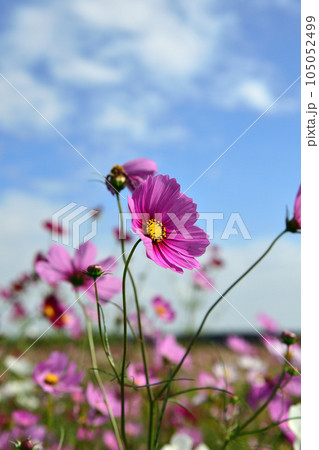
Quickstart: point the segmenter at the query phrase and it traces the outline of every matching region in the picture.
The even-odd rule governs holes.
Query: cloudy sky
[[[70,202],[89,207],[103,206],[104,213],[96,240],[102,256],[115,249],[106,233],[117,221],[114,200],[97,180],[115,164],[140,156],[152,158],[158,163],[160,172],[175,177],[197,204],[200,212],[216,212],[224,214],[224,220],[215,221],[214,241],[224,249],[227,266],[219,277],[218,289],[224,289],[284,227],[286,204],[291,210],[300,181],[300,119],[299,2],[294,0],[178,0],[171,2],[164,0],[115,0],[86,0],[13,2],[3,0],[0,21],[0,158],[0,203],[2,248],[0,265],[2,285],[29,266],[35,250],[48,248],[49,240],[39,223]],[[277,317],[286,326],[299,328],[299,236],[288,236],[278,243],[278,248],[250,280],[234,293],[233,302],[252,323],[257,311],[264,310]],[[226,240],[221,238],[231,212],[239,213],[251,237],[248,241],[239,233]],[[250,326],[237,313],[225,311],[218,327],[250,330]],[[169,277],[172,286],[175,282],[167,272],[161,269],[156,278]],[[176,297],[176,292],[167,288],[166,297]],[[204,300],[208,305],[214,296],[210,295]]]

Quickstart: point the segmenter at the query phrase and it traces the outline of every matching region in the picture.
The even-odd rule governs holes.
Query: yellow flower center
[[[54,385],[59,381],[59,377],[56,374],[50,373],[48,374],[47,374],[44,380],[46,384],[53,385]]]
[[[156,307],[156,311],[160,317],[161,316],[162,316],[166,314],[166,308],[162,305],[160,305]]]
[[[60,319],[63,324],[65,324],[69,323],[70,319],[70,316],[67,314],[63,314]]]
[[[44,315],[49,318],[53,318],[55,316],[55,312],[54,308],[50,305],[46,305],[44,308]]]
[[[150,219],[146,224],[145,230],[147,235],[156,243],[162,241],[165,236],[166,238],[166,230],[162,223],[159,221],[155,219]]]

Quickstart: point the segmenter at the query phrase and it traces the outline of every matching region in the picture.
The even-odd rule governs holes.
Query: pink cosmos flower
[[[12,417],[15,423],[19,426],[26,427],[34,425],[39,421],[39,416],[28,411],[24,410],[16,410],[12,413]]]
[[[60,236],[61,235],[66,234],[66,230],[64,230],[60,224],[52,222],[51,220],[47,220],[42,223],[43,228],[52,233]]]
[[[132,214],[132,229],[142,240],[146,248],[146,256],[162,267],[167,268],[179,273],[183,273],[183,268],[190,269],[199,268],[200,264],[195,258],[201,256],[209,245],[209,241],[206,233],[198,227],[194,225],[198,218],[197,206],[192,200],[180,191],[180,186],[175,179],[170,179],[168,175],[158,175],[154,177],[148,177],[146,181],[139,185],[128,199],[129,208]]]
[[[275,337],[270,336],[266,336],[264,343],[265,346],[271,355],[272,354],[278,361],[282,362],[285,357],[287,352],[287,345],[280,340]],[[294,344],[289,346],[289,361],[291,362],[292,366],[299,370],[301,365],[301,347],[299,343]]]
[[[162,320],[166,322],[171,322],[175,320],[176,314],[175,312],[168,301],[164,300],[161,296],[157,296],[152,300],[152,304],[154,309],[156,313]]]
[[[41,362],[36,365],[33,374],[33,378],[34,382],[41,386],[44,391],[58,396],[64,393],[71,393],[80,389],[79,384],[82,380],[84,375],[83,372],[76,372],[76,365],[73,361],[68,364],[68,357],[63,353],[55,351],[51,353],[49,359]]]
[[[286,229],[291,232],[295,233],[299,230],[301,229],[301,186],[300,186],[296,196],[294,207],[294,215],[292,219],[290,221],[287,216],[286,223]]]
[[[278,332],[279,330],[279,325],[277,321],[271,317],[264,313],[259,313],[257,316],[257,320],[259,324],[263,327],[263,329],[269,333],[273,334]]]
[[[144,386],[147,384],[143,366],[134,364],[135,363],[131,363],[127,369],[127,373],[128,377],[132,383],[136,386]],[[160,380],[159,378],[155,377],[150,374],[149,379],[149,384],[153,384],[159,382]]]
[[[63,328],[69,331],[73,337],[79,337],[81,333],[81,328],[79,319],[75,315],[71,308],[67,309],[67,307],[54,295],[50,293],[44,300],[42,307],[43,315],[52,323],[54,327],[59,328]]]
[[[277,392],[267,407],[270,416],[273,422],[281,421],[288,418],[288,413],[291,402],[288,393],[288,387],[289,385],[295,377],[292,378],[287,375],[281,385],[283,388]],[[254,409],[255,409],[269,398],[278,382],[279,376],[272,378],[267,378],[263,384],[252,383],[248,398],[248,404]],[[295,438],[294,434],[290,429],[287,421],[278,426],[282,430],[289,442],[293,442]],[[300,385],[300,376],[295,378],[299,378],[297,382]],[[294,392],[295,394],[300,395],[300,389],[299,392]]]
[[[117,450],[119,449],[115,434],[112,431],[108,430],[103,435],[103,442],[107,449],[110,450]]]
[[[131,242],[133,239],[133,237],[129,234],[126,232],[125,234],[124,232],[122,233],[120,229],[117,227],[116,227],[112,229],[113,233],[113,234],[116,240],[120,241],[123,240],[126,242]]]
[[[105,416],[108,416],[108,411],[102,394],[100,389],[95,387],[90,381],[87,386],[86,395],[89,404],[92,408],[100,413]],[[106,387],[107,396],[110,406],[115,417],[120,417],[121,413],[121,403],[119,398],[115,395],[113,391]]]
[[[301,229],[301,186],[300,186],[295,200],[294,209],[294,218],[298,224],[300,229]]]
[[[202,268],[192,272],[192,276],[195,286],[201,289],[206,290],[210,290],[214,289],[215,284],[213,280],[211,279],[203,268]]]
[[[253,346],[246,340],[238,336],[234,335],[235,336],[229,336],[227,339],[227,346],[234,351],[239,354],[246,355],[251,355],[256,354],[256,352]]]
[[[184,355],[185,351],[184,347],[179,344],[176,339],[173,335],[167,335],[166,337],[158,339],[156,345],[156,354],[160,355],[163,358],[167,359],[169,362],[177,364],[181,360]],[[188,354],[184,362],[184,367],[189,367],[191,363],[191,359]]]
[[[154,176],[157,172],[157,164],[153,161],[149,159],[145,158],[139,158],[128,162],[122,165],[115,165],[112,169],[110,173],[106,178],[106,185],[109,191],[114,195],[116,191],[118,192],[126,187],[128,187],[131,192],[133,192],[137,186],[141,184],[148,176]]]
[[[97,248],[92,242],[88,241],[80,246],[75,252],[73,260],[65,248],[57,244],[52,245],[46,257],[46,261],[41,261],[36,262],[35,267],[36,271],[41,278],[54,286],[59,282],[64,281],[70,282],[76,291],[80,290],[85,291],[87,296],[95,302],[95,297],[94,284],[92,279],[83,273],[90,265],[94,264],[97,254]],[[115,295],[121,291],[121,280],[107,273],[112,272],[116,269],[116,262],[114,257],[110,257],[97,263],[107,274],[97,279],[98,292],[100,300],[109,300]]]

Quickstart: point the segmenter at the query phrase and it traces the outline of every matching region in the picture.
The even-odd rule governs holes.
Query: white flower
[[[293,445],[294,449],[295,450],[300,450],[301,446],[301,421],[300,419],[296,419],[294,420],[290,420],[288,421],[288,425],[291,430],[295,435],[296,438]],[[289,408],[288,417],[290,418],[297,417],[301,417],[301,404],[295,404],[297,405],[293,405]]]
[[[5,357],[4,362],[5,367],[12,372],[18,376],[27,376],[31,374],[32,370],[32,366],[30,362],[24,359],[18,359],[10,355],[9,355]]]
[[[161,450],[192,450],[193,448],[193,441],[189,435],[182,433],[175,433],[177,434],[173,435],[171,439],[169,444],[165,445]],[[204,444],[200,444],[193,450],[209,450],[209,448]]]

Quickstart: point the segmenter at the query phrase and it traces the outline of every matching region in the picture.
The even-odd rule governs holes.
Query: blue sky
[[[101,173],[106,174],[113,165],[141,156],[152,158],[158,163],[160,172],[176,177],[184,190],[217,158],[298,78],[300,73],[299,2],[294,0],[237,0],[225,2],[212,0],[148,1],[144,0],[90,1],[3,2],[0,29],[1,72]],[[71,201],[90,207],[104,206],[103,230],[116,224],[114,199],[109,196],[102,184],[87,181],[96,177],[93,169],[0,77],[0,187],[0,207],[6,224],[2,236],[6,251],[2,255],[3,278],[8,280],[31,260],[32,247],[48,244],[37,223]],[[240,213],[252,237],[249,244],[239,236],[220,242],[219,238],[225,222],[216,222],[216,242],[226,248],[265,244],[283,229],[286,204],[291,210],[300,181],[300,82],[296,83],[187,193],[195,200],[201,212]],[[299,272],[299,236],[285,237],[291,248],[295,274],[292,288],[296,293],[294,314],[289,323],[298,324]],[[23,256],[10,248],[24,248]]]

